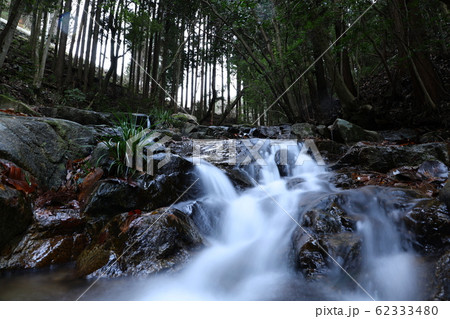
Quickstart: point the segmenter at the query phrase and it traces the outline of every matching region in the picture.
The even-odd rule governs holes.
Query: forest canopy
[[[60,91],[86,95],[98,110],[107,105],[120,109],[119,100],[128,99],[127,105],[146,113],[154,109],[164,109],[176,112],[183,109],[209,124],[220,124],[227,120],[264,125],[286,122],[306,122],[330,124],[338,115],[368,127],[373,126],[414,125],[425,114],[430,122],[445,123],[449,115],[448,72],[449,29],[448,0],[332,0],[328,1],[310,0],[156,0],[150,1],[128,0],[61,0],[55,1],[1,0],[0,14],[5,19],[0,36],[0,68],[3,73],[14,58],[10,51],[16,29],[19,24],[30,30],[26,48],[26,57],[31,75],[29,81],[35,95],[42,94],[43,85],[50,84]]]

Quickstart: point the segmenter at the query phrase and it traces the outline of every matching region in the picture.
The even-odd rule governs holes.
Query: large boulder
[[[380,221],[385,218],[389,219],[400,228],[403,221],[401,217],[403,212],[421,195],[413,191],[383,187],[365,187],[355,190],[349,190],[336,193],[311,193],[302,198],[299,207],[298,224],[302,226],[294,229],[292,236],[292,248],[291,257],[295,268],[303,274],[307,279],[329,279],[330,274],[334,276],[333,270],[336,266],[334,261],[338,261],[341,266],[352,274],[358,274],[361,270],[363,253],[362,249],[364,238],[363,232],[357,230],[358,221],[369,220],[377,236],[382,237],[385,224]],[[432,223],[429,230],[436,227],[436,223]],[[427,232],[427,236],[435,236]],[[374,198],[377,198],[377,203],[374,203]],[[380,205],[377,209],[373,205]]]
[[[176,120],[183,122],[189,122],[193,123],[198,124],[198,122],[197,117],[196,117],[193,115],[181,112],[171,115]]]
[[[179,268],[189,260],[193,251],[201,246],[203,242],[201,235],[192,221],[188,216],[178,210],[162,208],[155,211],[145,212],[126,213],[116,216],[106,225],[97,238],[80,256],[77,261],[77,271],[80,276],[85,276],[89,274],[113,277],[128,275],[142,276],[161,271],[174,270]]]
[[[28,171],[37,178],[42,185],[50,188],[59,186],[65,175],[67,161],[84,157],[88,155],[95,144],[94,135],[91,129],[70,121],[55,119],[4,116],[0,115],[0,158],[8,160]]]
[[[450,216],[446,206],[439,201],[434,199],[426,199],[417,203],[403,218],[407,229],[411,232],[411,236],[416,248],[426,254],[438,254],[447,251],[450,247]]]
[[[317,129],[313,124],[307,123],[296,123],[291,126],[291,130],[292,134],[294,134],[300,139],[304,139],[308,138],[317,137],[319,136]]]
[[[382,140],[382,138],[377,132],[366,130],[357,125],[351,123],[345,120],[341,119],[337,119],[330,128],[330,130],[332,133],[332,137],[338,141],[343,142],[347,144],[351,144],[362,141],[366,141],[377,142]]]
[[[362,167],[366,170],[370,170],[385,173],[392,169],[404,166],[417,166],[426,161],[439,161],[447,165],[450,161],[447,144],[445,143],[432,143],[412,145],[370,145],[363,143],[357,143],[340,160],[341,163]]]
[[[82,204],[84,213],[88,215],[114,215],[136,209],[150,210],[170,205],[178,199],[194,181],[192,174],[193,163],[177,155],[168,153],[158,153],[151,156],[154,164],[154,170],[153,174],[142,174],[135,179],[137,180],[131,182],[118,179],[108,179],[99,181],[90,195]]]
[[[106,113],[102,113],[89,110],[80,109],[72,107],[64,106],[57,107],[39,107],[39,112],[44,115],[48,117],[69,120],[78,123],[82,125],[94,125],[111,124],[113,119],[111,114]]]
[[[260,126],[255,128],[253,128],[250,132],[251,137],[260,138],[266,139],[265,138],[271,139],[275,139],[282,138],[283,134],[282,128],[277,126]]]
[[[46,267],[52,265],[66,263],[75,260],[88,243],[88,239],[84,233],[85,219],[81,217],[78,210],[74,209],[37,209],[34,213],[34,222],[23,237],[11,242],[3,247],[0,253],[0,270],[29,269]]]
[[[345,194],[333,194],[309,199],[299,207],[302,212],[299,222],[300,227],[295,230],[292,236],[293,244],[293,261],[296,269],[300,271],[309,279],[317,279],[325,277],[331,268],[334,267],[331,257],[341,260],[345,266],[353,271],[357,271],[360,268],[362,239],[359,235],[353,232],[356,228],[356,218],[347,214],[340,204],[347,200]]]
[[[12,240],[16,236],[23,234],[31,223],[33,219],[32,215],[31,202],[23,193],[0,183],[0,248],[5,244]]]

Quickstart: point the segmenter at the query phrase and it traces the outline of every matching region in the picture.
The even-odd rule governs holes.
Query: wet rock
[[[244,170],[239,168],[227,165],[226,164],[225,169],[226,173],[234,185],[242,190],[247,188],[252,187],[256,184],[255,183],[251,176]]]
[[[403,217],[405,225],[411,233],[416,248],[427,254],[436,254],[442,251],[448,250],[450,246],[450,216],[444,204],[443,205],[440,201],[433,199],[421,201]]]
[[[84,214],[92,216],[95,215],[107,215],[111,216],[116,214],[125,212],[141,206],[145,203],[139,202],[140,196],[140,189],[135,185],[131,185],[125,181],[117,180],[102,180],[97,185],[88,199],[83,209]]]
[[[296,268],[302,272],[306,278],[315,280],[323,278],[329,273],[330,269],[334,268],[339,266],[332,260],[336,260],[347,272],[353,273],[357,273],[361,266],[362,258],[361,253],[362,243],[362,239],[358,234],[347,232],[325,235],[318,240],[310,238],[299,250],[296,262]]]
[[[189,134],[189,137],[193,139],[204,139],[208,138],[206,136],[206,132],[198,131],[194,131],[193,129],[193,132]]]
[[[66,163],[69,158],[73,160],[87,156],[93,148],[95,143],[93,131],[76,123],[68,121],[56,119],[17,117],[0,116],[0,158],[8,160],[25,169],[35,176],[43,186],[50,187],[58,187],[65,176],[66,172]]]
[[[118,215],[106,225],[96,241],[86,250],[81,254],[77,261],[77,270],[79,275],[83,276],[93,273],[94,276],[102,274],[111,277],[127,275],[143,276],[162,271],[176,270],[189,260],[194,250],[202,245],[202,238],[192,220],[183,213],[174,209],[159,209],[155,211],[135,215],[125,214]],[[122,256],[116,263],[115,260],[118,256]]]
[[[190,194],[185,194],[185,197],[179,198],[194,182],[195,178],[193,171],[193,163],[178,155],[172,154],[168,157],[168,153],[161,153],[153,155],[154,168],[154,175],[144,174],[137,180],[139,187],[143,189],[143,192],[145,204],[144,209],[150,210],[170,205],[177,200],[182,201]]]
[[[65,106],[53,107],[39,107],[38,112],[48,117],[69,120],[78,123],[82,125],[110,125],[113,120],[112,114],[96,112],[94,111],[75,108],[64,105]]]
[[[86,222],[86,218],[80,214],[79,209],[57,208],[58,209],[50,208],[39,208],[34,211],[34,224],[32,230],[43,233],[43,236],[51,237],[56,235],[73,234],[71,233],[83,232]]]
[[[362,262],[362,257],[361,253],[362,245],[362,240],[361,236],[355,233],[349,232],[341,232],[343,233],[334,234],[325,236],[323,240],[323,245],[327,250],[330,255],[349,273],[354,274],[358,272],[361,266]],[[337,265],[333,262],[330,266],[336,267]]]
[[[291,129],[293,134],[294,134],[300,139],[302,139],[314,137],[318,137],[317,129],[313,124],[305,123],[297,123],[292,125]]]
[[[253,128],[249,126],[243,125],[244,126],[239,126],[239,135],[243,137],[248,137]]]
[[[108,163],[109,159],[109,148],[105,142],[99,142],[95,147],[91,155],[89,162],[92,167],[100,167]]]
[[[324,277],[328,272],[332,266],[333,262],[329,255],[355,270],[359,267],[359,258],[361,246],[361,238],[353,232],[356,228],[356,220],[354,216],[349,216],[341,206],[343,202],[347,201],[345,193],[313,197],[304,201],[307,203],[300,206],[300,211],[304,211],[299,222],[301,227],[295,229],[292,238],[293,240],[295,267],[303,273],[307,278],[314,279],[318,279]]]
[[[319,197],[315,199],[311,198],[306,205],[306,208],[301,206],[301,210],[305,212],[300,220],[300,224],[316,234],[338,233],[344,231],[352,231],[356,229],[356,221],[355,217],[348,215],[342,207],[342,203],[347,203],[348,199],[344,192],[340,194],[335,194]]]
[[[326,140],[328,139],[324,140],[315,140],[314,142],[323,158],[328,160],[329,162],[333,161],[337,161],[341,159],[341,157],[345,154],[348,149],[348,147],[347,146],[336,142],[332,140]],[[335,165],[340,163],[332,163],[335,164]]]
[[[289,148],[288,148],[284,150],[280,150],[276,151],[274,159],[281,177],[292,176],[292,171],[298,158],[297,154],[289,151]]]
[[[34,214],[34,224],[27,231],[24,237],[4,246],[0,254],[0,269],[5,270],[38,268],[45,267],[52,265],[66,263],[75,260],[88,243],[88,239],[83,233],[85,221],[80,215],[79,210],[67,209],[38,209]]]
[[[86,238],[83,234],[63,235],[58,235],[48,238],[42,238],[40,233],[28,233],[19,243],[6,253],[4,248],[2,253],[3,257],[0,257],[0,270],[28,269],[46,267],[51,265],[67,263],[67,262],[74,261],[85,247],[87,242]]]
[[[333,174],[330,178],[330,182],[337,187],[344,189],[356,188],[357,187],[357,183],[352,177],[352,175],[353,171],[341,170]]]
[[[194,181],[192,173],[193,164],[189,161],[177,155],[168,153],[159,153],[152,156],[154,170],[151,174],[148,172],[137,177],[135,181],[128,181],[117,179],[112,179],[102,180],[98,182],[83,208],[84,213],[91,216],[106,215],[110,216],[129,211],[137,208],[150,210],[169,205],[178,199]]]
[[[439,142],[444,141],[450,139],[450,133],[448,130],[444,130],[442,131],[437,131],[429,132],[422,134],[422,135],[419,140],[420,143],[426,143]]]
[[[385,214],[385,217],[392,219],[396,224],[401,225],[401,213],[411,206],[410,201],[419,196],[416,192],[392,188],[374,187],[365,187],[357,190],[350,190],[332,194],[310,194],[303,198],[299,208],[299,224],[302,226],[295,229],[292,236],[292,251],[295,268],[300,271],[309,279],[320,279],[332,274],[334,269],[338,269],[333,259],[337,261],[348,271],[355,274],[360,271],[362,259],[361,252],[363,239],[361,233],[356,232],[358,220],[369,218],[376,232],[382,234],[384,225],[379,222],[380,214]],[[378,205],[381,209],[373,210],[374,205]]]
[[[197,124],[196,124],[189,122],[184,122],[182,126],[181,127],[181,133],[185,136],[192,132],[196,132],[195,131],[197,128]]]
[[[250,135],[253,137],[258,138],[263,138],[275,139],[279,138],[282,134],[281,128],[277,126],[259,126],[261,127],[254,128],[250,131]]]
[[[329,211],[313,210],[306,212],[303,216],[301,225],[310,229],[316,234],[333,233],[337,233],[343,230],[343,227],[339,213],[344,213],[336,207],[331,207],[333,208]]]
[[[314,240],[309,240],[300,248],[297,256],[296,263],[296,268],[304,274],[306,278],[313,279],[318,279],[322,277],[326,274],[327,270],[327,256],[324,249],[323,250],[319,243]]]
[[[411,141],[415,141],[418,137],[418,133],[415,130],[411,129],[404,128],[394,131],[383,131],[379,132],[383,139],[384,140],[391,142],[398,143],[403,143]]]
[[[439,195],[439,199],[445,204],[446,204],[448,210],[450,210],[450,181],[447,181],[447,182],[444,186],[440,191]]]
[[[446,301],[450,300],[450,251],[448,251],[437,261],[435,271],[435,276],[437,284],[436,292],[433,297],[434,300]]]
[[[359,126],[351,123],[342,119],[337,119],[330,128],[332,135],[333,140],[341,141],[347,144],[351,144],[362,141],[370,141],[375,142],[383,140],[377,132],[365,130]]]
[[[215,236],[220,231],[223,219],[224,212],[220,209],[223,207],[223,203],[218,201],[212,202],[207,199],[200,199],[198,200],[188,201],[180,203],[180,205],[176,205],[176,209],[181,211],[191,218],[196,226],[199,230],[202,235],[207,236]],[[214,214],[210,214],[211,210],[215,212]]]
[[[317,133],[322,137],[327,139],[331,139],[331,133],[327,126],[323,125],[318,125],[316,129],[317,129]]]
[[[446,143],[433,143],[413,145],[369,145],[362,143],[358,143],[351,148],[352,149],[341,158],[341,163],[349,164],[362,167],[367,170],[371,170],[385,173],[392,169],[404,166],[417,166],[426,161],[439,161],[446,164],[450,161]]]
[[[0,248],[11,240],[16,236],[23,234],[31,223],[33,218],[30,200],[21,192],[0,183]]]
[[[439,161],[424,161],[426,162],[422,163],[418,169],[418,173],[422,175],[424,177],[430,179],[445,181],[448,177],[448,167],[443,163]]]

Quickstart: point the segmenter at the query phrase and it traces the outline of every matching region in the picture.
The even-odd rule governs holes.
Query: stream
[[[280,169],[280,155],[277,146],[266,145],[260,152],[265,164],[261,165],[252,164],[240,167],[255,185],[247,190],[238,190],[222,170],[206,162],[196,166],[196,173],[200,179],[200,195],[196,199],[176,204],[175,208],[190,214],[207,240],[206,247],[194,255],[190,263],[177,273],[160,274],[149,278],[131,278],[101,279],[83,296],[82,300],[373,300],[420,300],[423,296],[423,279],[420,274],[427,271],[427,266],[413,249],[401,225],[400,216],[415,203],[380,187],[366,187],[354,190],[340,190],[330,182],[330,173],[326,166],[319,166],[308,156],[301,153],[300,146],[289,147],[286,165]],[[292,266],[297,262],[293,238],[301,238],[302,243],[309,240],[320,247],[321,242],[312,239],[318,231],[308,226],[306,214],[332,196],[337,196],[341,207],[354,223],[354,231],[334,231],[342,238],[358,239],[360,253],[333,254],[332,249],[325,257],[320,251],[315,254],[326,261],[326,267],[318,268],[310,281]],[[0,300],[76,300],[96,279],[71,279],[72,264],[49,269],[8,273],[1,276]],[[295,165],[295,160],[302,156],[303,165]],[[330,237],[329,242],[335,243],[338,237]]]

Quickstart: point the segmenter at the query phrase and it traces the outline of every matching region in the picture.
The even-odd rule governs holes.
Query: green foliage
[[[172,112],[166,109],[160,108],[151,109],[150,116],[153,120],[152,127],[164,126],[167,127],[172,127],[175,122],[175,120],[172,116]]]
[[[135,154],[137,144],[145,138],[145,134],[139,139],[130,144],[129,140],[134,137],[137,136],[143,132],[145,128],[136,124],[136,118],[130,113],[125,113],[123,114],[115,114],[114,126],[118,130],[117,134],[108,136],[104,141],[109,150],[110,155],[113,160],[109,168],[110,172],[119,176],[131,174],[135,172],[133,169],[126,166],[127,147],[130,147]]]
[[[73,89],[69,89],[64,91],[64,104],[75,105],[77,105],[86,102],[86,96],[82,91],[77,88]]]

